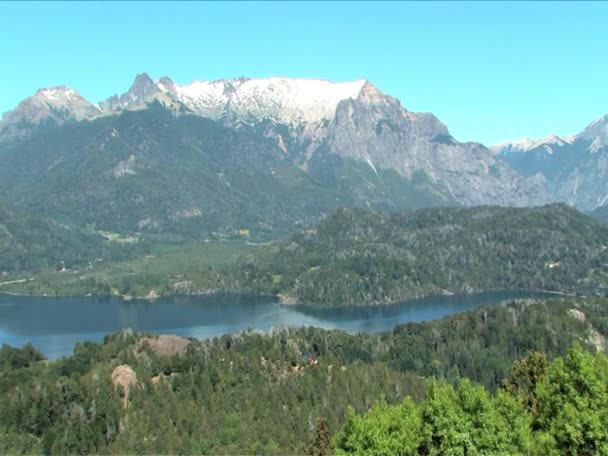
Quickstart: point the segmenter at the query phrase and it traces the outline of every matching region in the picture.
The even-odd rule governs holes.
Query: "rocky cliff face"
[[[451,136],[446,126],[431,114],[410,112],[404,109],[398,100],[383,94],[368,82],[356,98],[343,101],[339,105],[334,118],[327,130],[327,141],[332,152],[366,162],[374,169],[394,169],[403,176],[410,177],[415,173],[423,173],[437,186],[437,190],[445,197],[465,205],[493,204],[508,205],[532,205],[549,201],[538,185],[520,176],[504,163],[497,160],[489,150],[477,143],[460,143]]]
[[[121,96],[115,95],[100,103],[100,107],[107,112],[115,112],[124,109],[129,109],[138,108],[154,99],[161,91],[151,78],[145,73],[136,75],[135,80],[129,90]]]

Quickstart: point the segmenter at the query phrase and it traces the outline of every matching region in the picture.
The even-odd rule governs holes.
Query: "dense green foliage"
[[[433,445],[469,446],[480,451],[501,444],[505,454],[524,448],[576,448],[601,451],[601,433],[596,422],[605,422],[605,382],[598,388],[597,377],[604,374],[602,358],[592,358],[577,350],[545,371],[543,362],[522,361],[511,370],[513,361],[541,349],[551,358],[564,355],[576,340],[590,348],[608,332],[608,306],[604,298],[572,301],[527,302],[491,307],[433,322],[402,325],[391,332],[374,335],[355,335],[312,328],[276,330],[269,334],[246,333],[218,338],[210,342],[191,341],[185,351],[170,355],[139,341],[140,336],[126,331],[107,337],[103,344],[80,343],[72,356],[53,362],[44,362],[33,348],[0,348],[0,453],[130,453],[291,454],[296,453],[327,454],[329,436],[342,429],[334,440],[340,449],[359,451],[357,445],[379,444],[392,455],[394,448],[415,449],[423,437],[431,454]],[[112,384],[112,375],[118,366],[130,366],[137,378],[128,390]],[[568,420],[570,403],[583,400],[576,424]],[[568,365],[576,357],[580,374],[576,377]],[[368,411],[379,399],[381,404],[369,413],[374,419],[357,416]],[[546,373],[552,381],[546,388],[537,380]],[[439,443],[435,437],[448,427],[453,430]],[[378,422],[371,439],[354,437],[365,434]],[[436,378],[431,384],[420,375]],[[559,385],[574,385],[562,392]],[[480,382],[489,391],[470,382]],[[503,389],[503,380],[511,378]]]
[[[29,271],[45,268],[54,268],[61,267],[62,263],[66,267],[85,264],[100,259],[118,259],[126,257],[133,249],[106,242],[102,236],[74,227],[65,226],[44,217],[38,216],[8,208],[0,202],[0,272],[8,272]]]
[[[378,397],[385,395],[392,403],[407,393],[421,398],[426,387],[419,377],[394,371],[382,364],[357,362],[344,366],[336,357],[325,356],[321,364],[311,365],[301,359],[295,346],[296,340],[287,333],[278,333],[271,337],[255,335],[222,338],[213,343],[195,343],[181,356],[162,357],[147,349],[136,349],[135,338],[122,333],[111,338],[104,345],[84,344],[77,347],[73,356],[49,365],[40,364],[14,369],[2,368],[0,406],[3,411],[0,421],[0,433],[11,436],[12,448],[0,448],[0,452],[29,452],[38,446],[53,454],[100,452],[106,454],[133,453],[162,454],[190,453],[267,454],[285,454],[286,450],[302,452],[306,447],[317,416],[326,416],[334,429],[348,403],[361,411],[370,407]],[[132,366],[139,382],[129,393],[128,405],[123,409],[124,390],[112,386],[111,376],[115,367],[124,364]]]
[[[549,455],[608,455],[608,385],[606,381],[608,374],[608,358],[603,354],[592,355],[574,346],[563,359],[559,358],[548,366],[544,362],[530,389],[507,388],[491,395],[482,387],[473,385],[467,380],[460,380],[456,388],[448,384],[430,383],[428,395],[419,405],[408,398],[398,405],[391,406],[382,401],[363,416],[358,416],[351,408],[348,412],[345,425],[335,438],[336,454],[376,454],[381,455],[448,454],[452,455],[485,454],[507,455],[516,454]],[[516,365],[524,364],[535,371],[542,354],[534,353]],[[508,385],[520,381],[521,371],[514,370],[513,378],[506,381]]]
[[[565,205],[555,204],[537,208],[501,208],[497,207],[421,209],[408,214],[388,214],[362,210],[340,210],[319,225],[318,229],[305,231],[256,255],[243,258],[238,269],[226,283],[253,291],[284,294],[302,303],[330,306],[353,304],[387,303],[425,295],[497,289],[540,289],[558,291],[591,291],[606,284],[608,275],[608,228]]]

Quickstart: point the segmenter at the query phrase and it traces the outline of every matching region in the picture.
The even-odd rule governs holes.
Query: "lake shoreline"
[[[456,291],[446,290],[421,295],[417,294],[393,300],[358,303],[338,304],[316,303],[308,303],[300,302],[294,297],[286,293],[268,294],[253,293],[247,290],[226,290],[217,288],[183,293],[168,293],[158,294],[153,289],[145,295],[111,294],[96,294],[92,293],[82,294],[29,294],[0,290],[0,296],[4,295],[17,297],[66,298],[80,297],[119,298],[125,301],[143,301],[154,302],[160,299],[184,296],[190,296],[195,297],[200,296],[245,295],[256,296],[260,298],[269,298],[277,300],[281,306],[286,307],[299,306],[322,309],[330,309],[356,307],[375,307],[396,305],[406,301],[421,300],[435,297],[466,296],[485,293],[506,292],[542,293],[566,297],[589,297],[586,293],[541,289],[511,289],[495,288],[479,290],[470,288],[465,290]]]
[[[252,330],[266,332],[283,327],[315,327],[330,330],[340,330],[349,333],[375,333],[393,330],[397,326],[407,323],[435,320],[454,314],[494,305],[526,299],[533,300],[551,299],[553,293],[510,291],[437,296],[403,301],[397,304],[377,306],[341,306],[330,308],[309,307],[298,305],[282,305],[275,296],[246,295],[233,293],[198,296],[187,295],[162,297],[154,301],[142,299],[126,300],[118,296],[60,297],[0,296],[0,343],[18,346],[30,341],[47,355],[58,356],[71,353],[76,343],[88,340],[100,340],[105,335],[127,327],[137,331],[205,339]]]

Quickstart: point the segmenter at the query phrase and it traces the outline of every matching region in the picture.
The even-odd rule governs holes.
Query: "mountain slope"
[[[61,225],[45,217],[28,214],[10,209],[4,204],[0,203],[0,271],[9,272],[30,271],[48,267],[58,267],[62,265],[68,268],[85,264],[100,258],[105,259],[109,258],[116,259],[124,257],[128,254],[130,249],[120,246],[112,245],[106,242],[102,236],[75,228]]]
[[[460,143],[450,136],[447,127],[431,114],[409,112],[397,100],[384,94],[365,80],[343,83],[315,80],[281,78],[198,81],[180,86],[166,77],[154,82],[145,74],[140,74],[126,94],[113,97],[96,105],[89,104],[84,115],[79,111],[56,118],[53,111],[41,111],[38,116],[50,122],[29,123],[20,108],[6,115],[0,124],[0,143],[6,144],[19,155],[18,149],[31,147],[14,139],[34,135],[42,129],[50,135],[53,125],[87,119],[76,124],[81,131],[91,131],[87,124],[101,121],[100,117],[114,119],[123,114],[129,117],[135,111],[148,111],[150,106],[161,105],[178,117],[187,114],[195,117],[212,119],[227,128],[249,135],[249,140],[261,144],[268,140],[275,144],[269,148],[279,149],[292,173],[317,182],[330,193],[345,185],[354,193],[352,205],[367,207],[418,207],[436,203],[465,205],[488,204],[511,205],[534,205],[548,202],[549,198],[535,181],[523,178],[495,157],[488,149],[477,143]],[[86,144],[87,149],[97,149],[102,138]],[[40,153],[47,154],[46,147],[38,138]],[[11,126],[19,124],[21,130],[15,135]],[[231,164],[229,160],[223,167],[229,171]],[[172,148],[181,141],[176,136]],[[199,134],[197,140],[205,142]]]
[[[561,203],[537,208],[503,208],[495,207],[422,209],[409,214],[385,214],[360,210],[341,210],[320,224],[318,230],[306,231],[255,256],[244,258],[232,281],[248,289],[270,293],[279,293],[301,303],[328,306],[388,303],[426,295],[496,289],[540,289],[560,291],[584,291],[608,284],[608,228],[593,219]]]
[[[297,167],[271,139],[248,131],[231,129],[211,120],[192,115],[179,115],[156,102],[143,109],[78,123],[41,127],[26,140],[13,141],[0,145],[0,157],[4,165],[0,170],[0,189],[14,204],[27,210],[41,212],[82,225],[88,224],[111,231],[179,231],[195,237],[203,237],[216,230],[232,236],[238,230],[249,230],[252,236],[265,237],[280,235],[339,207],[371,207],[401,210],[426,204],[435,206],[443,200],[426,194],[433,186],[423,180],[407,179],[395,173],[384,172],[378,176],[352,160],[337,157],[330,162],[319,156],[316,160],[317,169],[307,173]]]
[[[608,202],[608,116],[604,116],[592,123],[577,135],[565,139],[553,136],[544,140],[534,141],[526,147],[519,147],[515,144],[505,144],[493,147],[499,157],[520,173],[533,179],[542,184],[555,199],[566,202],[583,210],[590,211]]]
[[[608,223],[608,205],[602,205],[604,206],[600,206],[590,213],[590,215],[601,221],[601,222]]]
[[[475,143],[460,143],[451,136],[446,126],[431,114],[413,113],[404,109],[398,100],[383,94],[370,84],[365,84],[357,98],[342,101],[338,107],[335,118],[328,128],[328,148],[336,154],[369,163],[375,169],[393,169],[403,176],[410,176],[415,173],[422,173],[440,188],[442,196],[464,205],[492,204],[517,206],[535,204],[548,201],[534,183],[527,181],[495,157],[482,145]]]

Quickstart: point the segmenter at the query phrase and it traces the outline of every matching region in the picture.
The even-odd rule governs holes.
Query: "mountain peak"
[[[134,82],[127,92],[127,93],[120,97],[120,104],[124,107],[130,107],[134,105],[139,105],[149,101],[152,97],[160,92],[160,90],[155,83],[146,72],[136,75]]]
[[[146,72],[135,75],[136,76],[128,91],[120,96],[115,95],[100,103],[101,108],[105,111],[109,112],[137,108],[143,106],[157,95],[164,92],[150,77]]]
[[[40,99],[53,100],[66,99],[71,99],[74,97],[80,97],[77,91],[68,87],[64,85],[58,85],[60,86],[48,87],[39,89],[35,94],[34,97]]]
[[[140,73],[142,74],[137,74],[134,80],[127,93],[131,93],[145,97],[147,93],[158,90],[157,85],[149,76],[147,73]]]
[[[593,127],[602,124],[608,124],[608,114],[605,115],[597,119],[589,124],[587,128]]]
[[[136,75],[133,85],[139,84],[154,84],[154,82],[145,71]]]
[[[595,143],[594,149],[599,146],[604,147],[608,144],[608,114],[597,119],[588,125],[583,131],[579,133],[576,137],[582,139]]]
[[[385,96],[380,90],[367,80],[365,79],[360,81],[362,84],[361,88],[358,94],[359,99],[363,100],[370,103],[376,103],[380,102],[384,100]]]
[[[25,99],[14,109],[4,114],[0,123],[0,129],[4,135],[17,137],[26,136],[28,132],[27,124],[36,125],[48,119],[60,124],[72,119],[78,121],[92,118],[101,114],[100,109],[85,99],[75,90],[64,85],[45,87],[37,90],[34,95]]]
[[[527,137],[517,140],[500,143],[489,147],[495,154],[502,154],[523,152],[527,152],[543,146],[548,153],[552,151],[551,146],[562,146],[566,144],[571,144],[574,139],[570,136],[561,137],[552,133],[546,137],[539,139],[532,139]]]
[[[168,76],[164,76],[159,79],[159,80],[156,85],[161,91],[173,93],[174,91],[175,83]]]

